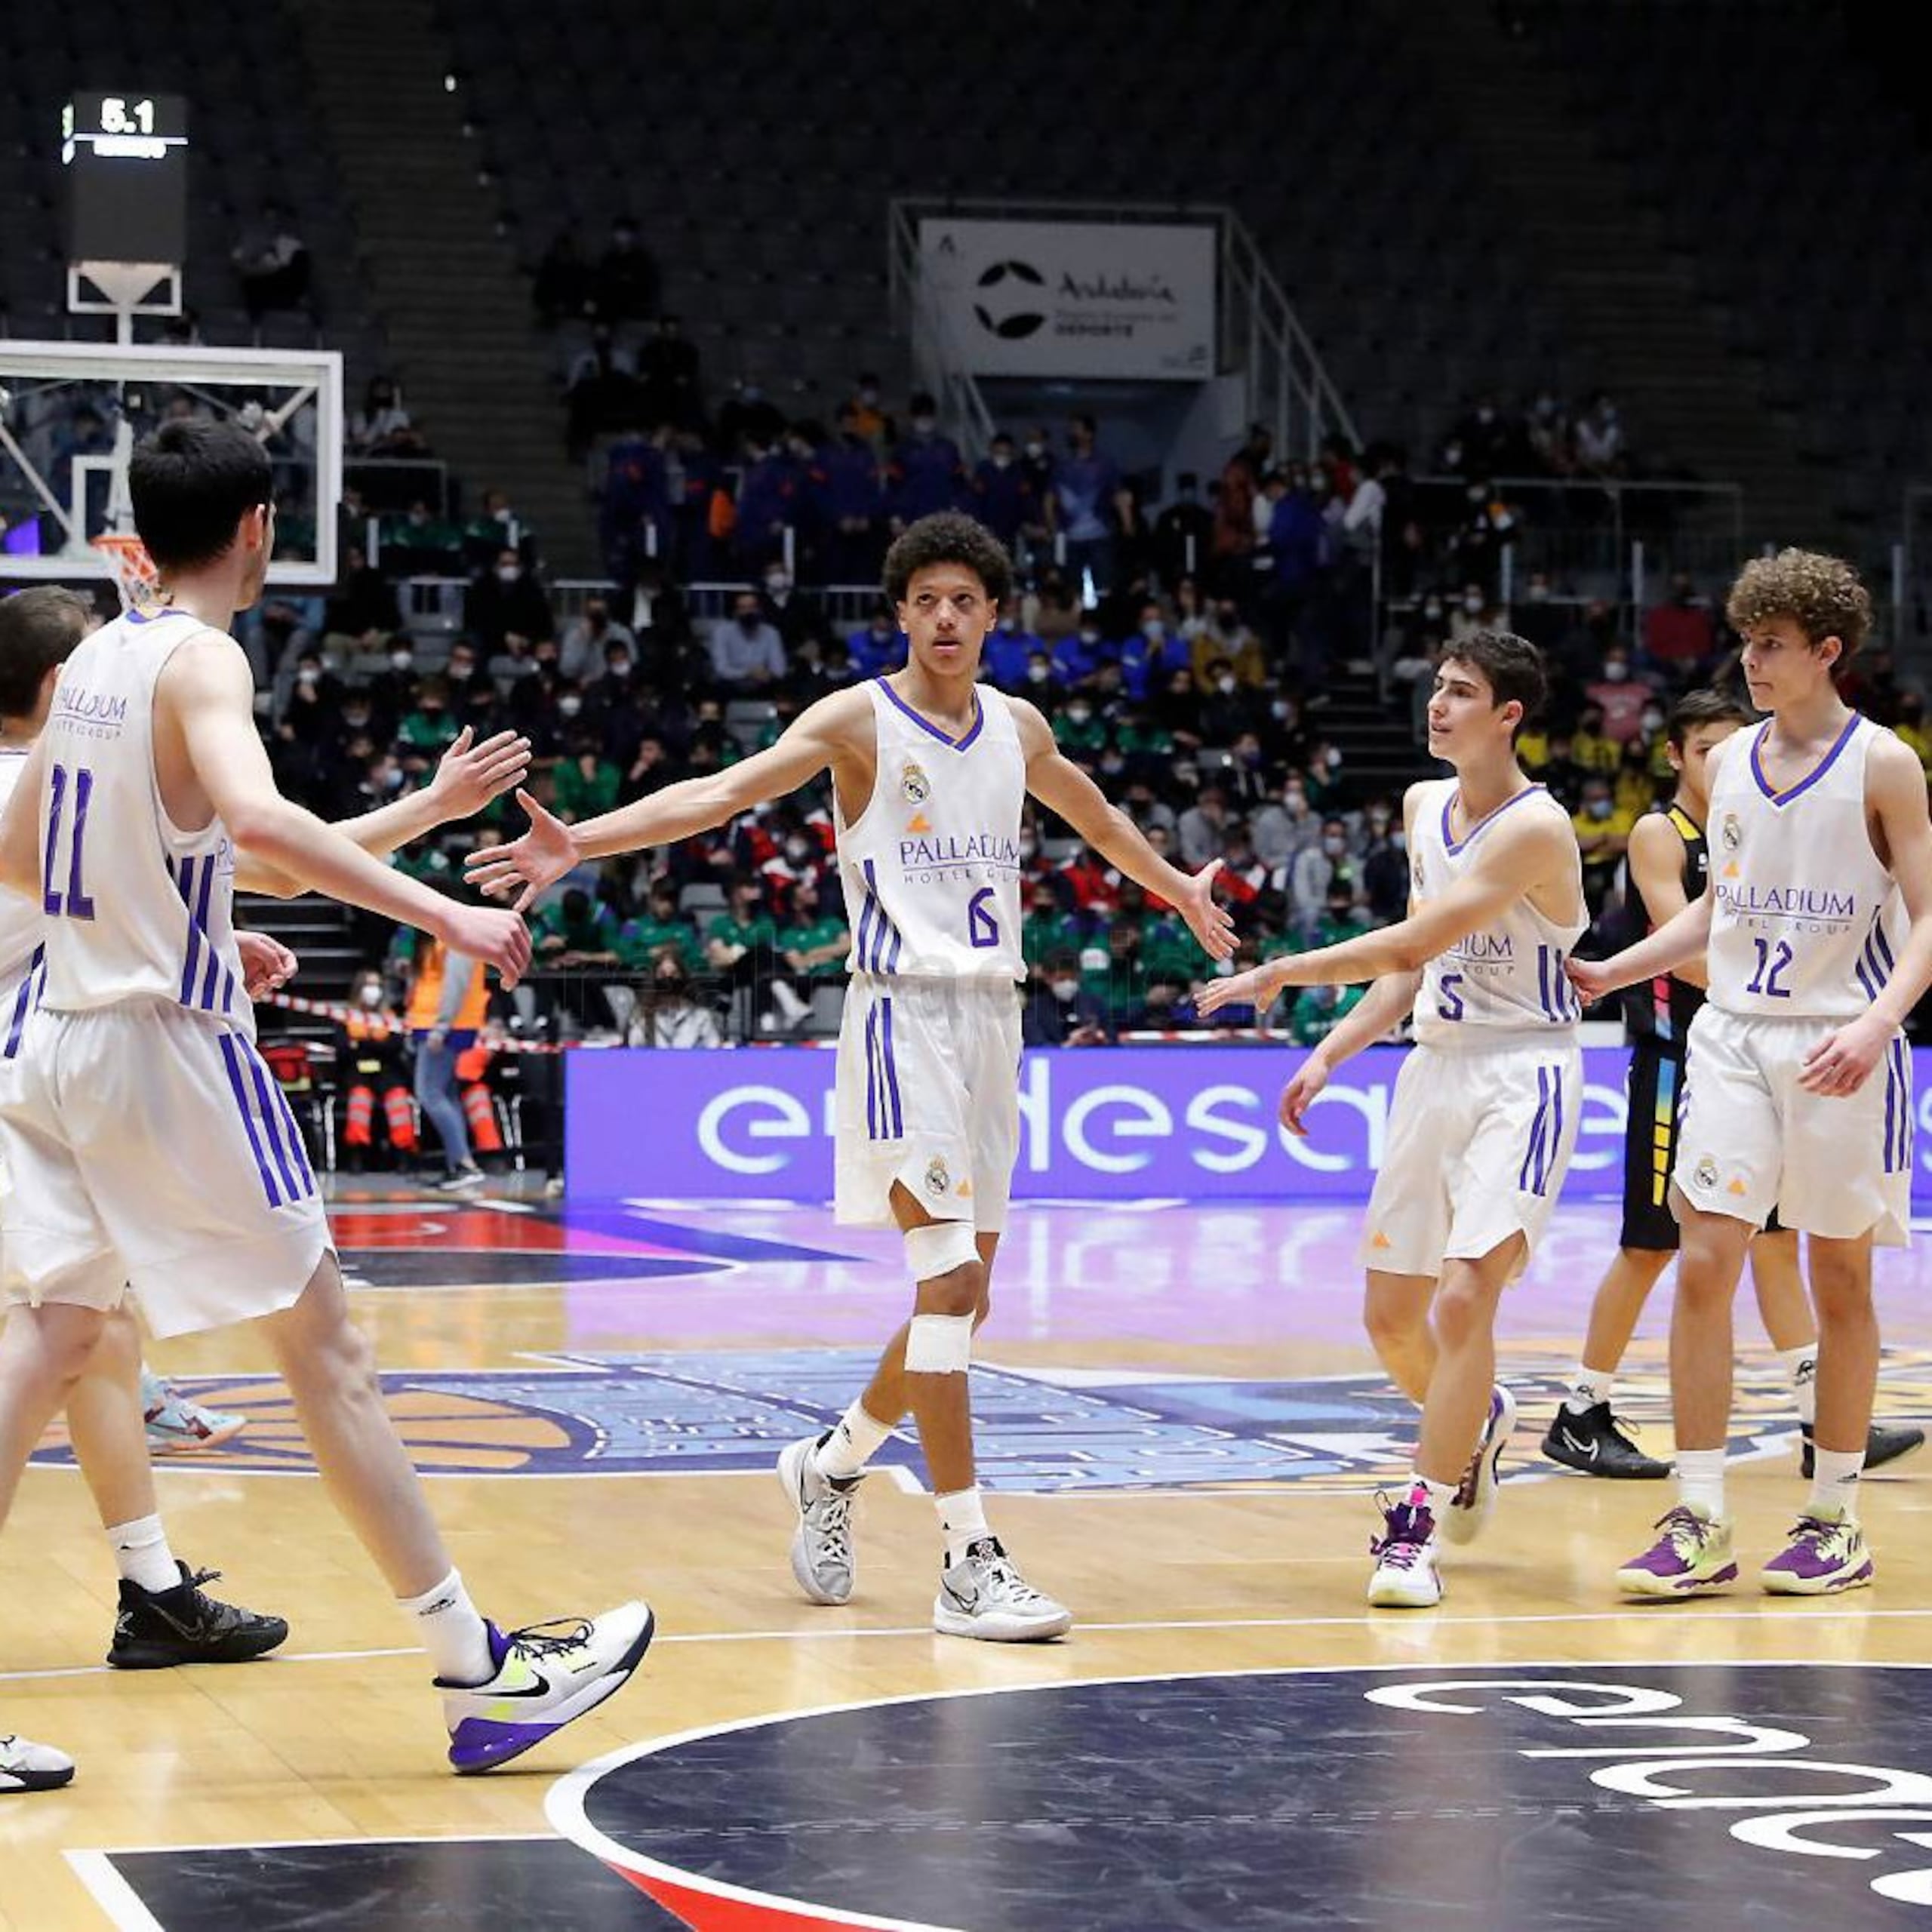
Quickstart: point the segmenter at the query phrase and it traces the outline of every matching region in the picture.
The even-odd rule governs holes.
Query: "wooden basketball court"
[[[124,1675],[105,1670],[115,1579],[79,1478],[51,1439],[0,1547],[5,1631],[0,1725],[60,1744],[81,1762],[67,1791],[1,1800],[0,1925],[10,1928],[357,1925],[1137,1927],[1410,1924],[1428,1900],[1439,1923],[1608,1924],[1608,1900],[1755,1927],[1815,1920],[1826,1880],[1841,1924],[1908,1923],[1928,1901],[1906,1832],[1932,1830],[1932,1724],[1889,1734],[1875,1712],[1923,1720],[1910,1666],[1932,1655],[1932,1565],[1920,1540],[1932,1454],[1867,1484],[1878,1586],[1838,1601],[1769,1600],[1754,1580],[1801,1503],[1792,1420],[1746,1296],[1734,1482],[1745,1579],[1727,1600],[1630,1607],[1608,1582],[1669,1502],[1668,1485],[1595,1482],[1558,1471],[1536,1453],[1615,1226],[1607,1209],[1570,1209],[1506,1311],[1503,1368],[1523,1411],[1494,1529],[1450,1561],[1438,1611],[1372,1614],[1363,1604],[1374,1491],[1404,1470],[1412,1427],[1359,1334],[1352,1211],[1264,1206],[1018,1207],[1001,1254],[977,1381],[989,1518],[1028,1573],[1075,1609],[1073,1636],[1042,1648],[977,1647],[931,1632],[937,1534],[909,1444],[869,1481],[858,1515],[859,1593],[838,1611],[800,1601],[785,1560],[792,1518],[771,1469],[778,1447],[836,1416],[906,1303],[896,1241],[835,1229],[823,1211],[655,1204],[571,1211],[512,1193],[454,1204],[339,1195],[336,1226],[392,1395],[475,1598],[506,1624],[649,1598],[661,1632],[639,1678],[606,1708],[499,1777],[453,1778],[425,1664],[371,1567],[323,1501],[258,1344],[244,1331],[168,1348],[157,1361],[201,1400],[252,1417],[231,1448],[164,1468],[162,1506],[177,1552],[223,1573],[220,1592],[291,1621],[285,1654],[253,1666]],[[1601,1728],[1663,1697],[1770,1764],[1829,1760],[1839,1768],[1664,1802],[1651,1786],[1706,1735]],[[1887,1415],[1932,1413],[1932,1310],[1923,1252],[1880,1257]],[[1510,1851],[1392,1881],[1364,1843],[1563,1844],[1576,1887],[1561,1912],[1515,1915]],[[1569,1697],[1598,1726],[1534,1738],[1507,1727],[1557,1721],[1490,1690],[1433,1716],[1469,1666],[1598,1684]],[[1643,1327],[1618,1404],[1663,1454],[1665,1286]],[[1824,1853],[1735,1836],[1773,1798],[1793,1813],[1854,1815]],[[854,1712],[635,1756],[658,1740],[834,1706]],[[1140,1865],[1082,1857],[1083,1832],[1128,1830]],[[693,1801],[687,1760],[728,1747],[734,1769]],[[680,1817],[715,1838],[687,1894]],[[1083,1826],[1033,1815],[1076,1789],[1098,1806]],[[872,1783],[906,1738],[938,1741],[878,1792]],[[1030,1907],[999,1887],[1033,1859],[1041,1875]],[[1004,1818],[1005,1794],[1044,1778],[1026,1817]],[[1697,1894],[1700,1872],[1718,1873],[1735,1911]],[[1343,1783],[1381,1761],[1374,1795]],[[826,1863],[863,1841],[866,1870]],[[1129,1786],[1177,1766],[1161,1795]],[[1265,1769],[1269,1801],[1237,1789]]]

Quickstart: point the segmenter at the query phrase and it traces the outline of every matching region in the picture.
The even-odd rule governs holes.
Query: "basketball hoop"
[[[106,533],[91,539],[91,546],[105,554],[112,568],[124,611],[152,601],[159,586],[158,572],[140,539],[131,533]]]

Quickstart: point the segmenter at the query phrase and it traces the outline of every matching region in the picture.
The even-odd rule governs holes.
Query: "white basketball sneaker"
[[[565,1620],[506,1633],[488,1626],[495,1675],[480,1684],[464,1687],[437,1678],[451,1739],[449,1761],[460,1774],[485,1772],[508,1763],[601,1704],[623,1686],[638,1666],[654,1635],[654,1617],[646,1604],[632,1601],[593,1620]]]
[[[778,1477],[799,1517],[789,1551],[794,1577],[808,1599],[820,1604],[838,1605],[848,1602],[854,1587],[856,1567],[851,1536],[851,1515],[863,1474],[839,1481],[826,1476],[819,1467],[815,1452],[829,1435],[801,1439],[782,1451],[777,1466]]]
[[[997,1538],[989,1535],[971,1544],[960,1561],[944,1569],[934,1605],[934,1626],[940,1634],[996,1642],[1038,1641],[1063,1635],[1072,1626],[1072,1618],[1065,1607],[1025,1583]]]
[[[1442,1600],[1443,1587],[1438,1568],[1436,1524],[1426,1504],[1410,1502],[1391,1504],[1386,1496],[1377,1497],[1384,1514],[1385,1534],[1371,1542],[1370,1550],[1377,1561],[1368,1586],[1367,1601],[1371,1607],[1432,1607]]]
[[[47,1790],[63,1787],[72,1781],[75,1774],[75,1761],[59,1750],[12,1734],[0,1734],[0,1793]]]
[[[1473,1540],[1486,1525],[1497,1501],[1499,1465],[1515,1424],[1518,1408],[1508,1389],[1498,1384],[1493,1388],[1486,1423],[1463,1478],[1439,1525],[1441,1534],[1450,1543],[1463,1545]]]

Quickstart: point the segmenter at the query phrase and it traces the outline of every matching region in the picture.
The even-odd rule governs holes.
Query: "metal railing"
[[[985,455],[996,431],[993,419],[960,345],[953,319],[926,287],[921,270],[918,229],[909,203],[895,200],[890,205],[888,226],[888,281],[890,311],[894,327],[908,338],[915,389],[931,392],[938,405],[941,423],[971,461]]]
[[[913,341],[915,371],[920,366],[921,328],[925,329],[924,352],[943,361],[955,353],[948,318],[922,319],[918,299],[921,278],[918,223],[923,214],[1035,221],[1060,218],[1099,223],[1194,223],[1216,229],[1219,374],[1241,375],[1247,390],[1243,420],[1268,424],[1278,453],[1313,457],[1331,432],[1359,442],[1352,416],[1253,235],[1235,209],[1220,203],[1140,203],[1057,199],[925,197],[894,198],[888,214],[888,270],[894,322]],[[976,384],[967,376],[961,398],[972,433],[990,435],[992,424]],[[945,405],[937,380],[924,381]]]

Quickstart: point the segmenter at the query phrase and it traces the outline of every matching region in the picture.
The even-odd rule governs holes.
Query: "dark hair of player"
[[[233,543],[239,521],[251,510],[272,501],[272,472],[268,454],[254,436],[235,423],[186,420],[165,423],[137,445],[130,460],[128,481],[137,531],[157,566],[165,571],[195,569],[214,561]]]
[[[882,587],[894,606],[905,601],[912,577],[922,569],[950,564],[977,574],[989,599],[997,606],[1008,595],[1012,586],[1013,566],[1005,547],[992,533],[973,518],[959,512],[939,512],[918,519],[892,543],[884,560]]]
[[[1724,690],[1707,688],[1690,691],[1678,700],[1672,709],[1667,725],[1667,740],[1672,747],[1681,752],[1690,732],[1700,726],[1723,723],[1742,724],[1752,721],[1757,714],[1741,697]]]
[[[23,590],[0,601],[0,718],[24,719],[34,715],[47,671],[63,663],[86,635],[94,611],[91,601],[82,594],[60,586],[41,586]]]
[[[1547,681],[1542,654],[1534,645],[1512,632],[1478,629],[1444,648],[1442,663],[1459,663],[1480,672],[1491,691],[1493,709],[1515,700],[1522,706],[1522,715],[1512,732],[1512,742],[1540,715],[1547,697]]]

